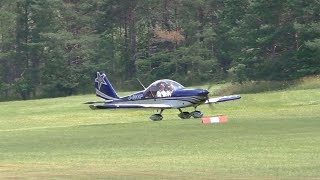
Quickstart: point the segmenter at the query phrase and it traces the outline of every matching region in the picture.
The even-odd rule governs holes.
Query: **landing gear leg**
[[[164,109],[161,109],[160,113],[158,114],[154,114],[150,116],[150,119],[153,121],[161,121],[163,118],[162,113]]]

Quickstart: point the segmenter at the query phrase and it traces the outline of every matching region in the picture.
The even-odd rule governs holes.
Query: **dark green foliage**
[[[32,86],[32,82],[30,80],[26,79],[20,79],[15,82],[15,91],[20,95],[23,100],[26,100],[30,98],[30,93],[31,95],[32,90],[34,87]]]
[[[185,85],[193,85],[208,81],[215,82],[230,80],[242,83],[249,81],[274,81],[291,80],[310,75],[316,75],[320,73],[320,3],[316,0],[303,1],[299,0],[286,0],[282,1],[274,0],[265,1],[261,0],[203,0],[191,1],[169,0],[75,0],[1,0],[0,8],[0,99],[21,98],[54,97],[93,92],[93,80],[95,72],[101,70],[105,71],[118,89],[134,90],[140,88],[137,77],[145,84],[161,78],[167,78],[179,81]]]
[[[229,38],[238,39],[241,46],[238,50],[238,54],[229,53],[231,57],[235,59],[233,71],[237,79],[242,81],[247,79],[256,80],[274,80],[295,79],[307,75],[319,73],[319,56],[311,52],[312,46],[309,42],[316,42],[316,38],[320,33],[315,29],[306,28],[315,25],[319,19],[319,10],[313,7],[320,7],[320,4],[316,1],[308,1],[309,3],[301,1],[252,1],[248,7],[244,16],[239,21],[239,27],[231,30]]]

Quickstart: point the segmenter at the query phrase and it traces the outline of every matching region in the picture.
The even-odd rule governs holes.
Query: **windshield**
[[[154,82],[148,86],[144,92],[144,97],[147,98],[163,97],[167,96],[171,96],[171,93],[176,90],[184,88],[184,86],[183,86],[177,82],[172,80],[166,79],[162,79],[164,80],[159,80]],[[162,94],[164,95],[159,95],[159,91],[163,91],[162,90],[167,92]],[[158,92],[158,96],[157,94]]]
[[[161,85],[159,84],[164,84],[165,86],[169,86],[169,85],[173,87],[175,89],[173,90],[184,88],[184,86],[183,86],[177,82],[172,80],[166,79],[162,79],[164,80],[158,80],[149,85],[149,87],[147,89],[154,87],[158,87]]]

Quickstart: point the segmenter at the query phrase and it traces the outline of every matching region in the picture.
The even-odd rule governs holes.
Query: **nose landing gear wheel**
[[[188,112],[182,112],[179,114],[177,115],[182,119],[189,119],[191,116],[192,115]]]
[[[163,118],[164,117],[160,114],[154,114],[150,116],[150,119],[153,121],[161,121]]]
[[[203,117],[203,113],[200,111],[194,110],[196,111],[194,111],[190,113],[192,117],[197,118],[202,118]]]
[[[191,116],[192,115],[188,112],[183,112],[179,107],[178,109],[180,112],[180,114],[178,114],[178,118],[179,117],[182,119],[189,119]]]

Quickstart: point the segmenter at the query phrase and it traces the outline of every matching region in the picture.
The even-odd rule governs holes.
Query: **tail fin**
[[[121,98],[117,95],[117,94],[112,85],[108,79],[105,73],[103,72],[97,72],[96,78],[95,79],[95,83],[96,95],[104,99],[109,100],[117,100]]]

